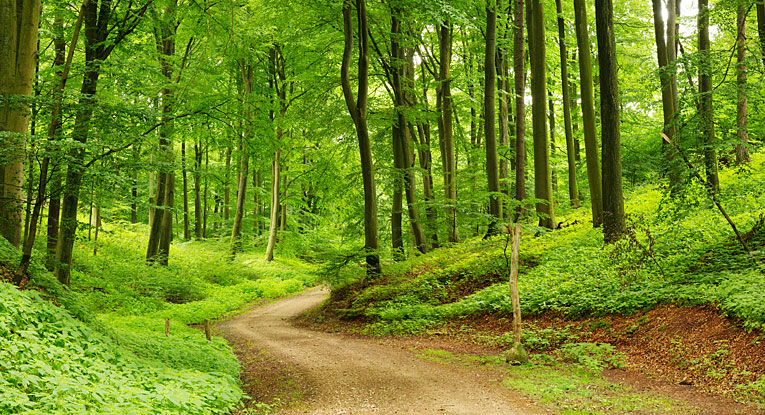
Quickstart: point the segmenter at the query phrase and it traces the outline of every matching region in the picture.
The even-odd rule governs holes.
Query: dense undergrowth
[[[216,337],[209,343],[199,329],[187,326],[222,317],[257,299],[273,298],[297,291],[316,282],[312,268],[301,261],[286,259],[265,263],[260,252],[239,254],[234,261],[225,261],[228,244],[214,241],[175,243],[169,267],[147,266],[143,260],[146,230],[144,226],[119,223],[105,226],[98,243],[98,255],[93,255],[94,243],[78,243],[70,290],[63,287],[36,261],[31,268],[31,281],[24,291],[0,281],[0,414],[203,414],[228,413],[239,404],[243,396],[238,377],[239,364],[226,342]],[[17,261],[18,252],[2,240],[0,244],[0,262],[9,265]],[[165,319],[170,319],[170,336],[164,336]]]
[[[731,229],[699,186],[686,189],[678,196],[681,200],[673,202],[654,184],[638,188],[627,198],[628,236],[613,246],[604,246],[601,230],[591,228],[588,209],[583,208],[562,219],[567,226],[551,232],[525,224],[520,253],[520,286],[522,311],[528,315],[552,312],[574,318],[610,314],[629,314],[664,303],[697,304],[716,303],[725,315],[740,319],[745,328],[755,330],[765,329],[765,275],[738,243]],[[366,331],[373,334],[415,333],[448,319],[482,313],[511,314],[509,290],[506,283],[505,235],[487,240],[471,239],[464,243],[439,249],[386,267],[383,275],[374,281],[361,281],[361,270],[348,270],[335,280],[334,306],[340,315],[348,318],[363,317],[367,322]],[[765,154],[755,154],[751,166],[723,171],[721,200],[761,264],[765,258],[765,192]]]

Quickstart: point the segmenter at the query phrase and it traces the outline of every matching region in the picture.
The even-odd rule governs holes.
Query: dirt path
[[[290,319],[303,311],[320,304],[329,293],[321,289],[314,289],[305,293],[260,308],[220,324],[218,330],[239,348],[249,348],[249,357],[245,357],[244,368],[254,374],[250,392],[275,393],[268,388],[292,389],[279,391],[276,396],[293,397],[291,405],[281,410],[279,414],[471,414],[482,415],[537,414],[542,412],[519,395],[498,385],[490,374],[463,367],[432,362],[417,356],[409,350],[380,344],[372,339],[363,339],[293,327]],[[253,396],[257,400],[263,400],[263,396]]]

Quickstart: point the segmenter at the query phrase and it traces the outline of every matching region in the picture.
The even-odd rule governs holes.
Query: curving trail
[[[285,383],[282,387],[301,389],[299,401],[281,410],[279,414],[408,414],[521,415],[542,413],[520,396],[490,380],[487,375],[470,368],[433,362],[419,357],[409,350],[381,344],[372,339],[359,339],[340,334],[325,333],[296,327],[290,323],[293,317],[305,310],[320,304],[329,295],[325,289],[317,288],[290,298],[264,306],[220,324],[218,328],[229,339],[233,338],[238,347],[249,347],[248,352],[268,356],[296,373],[297,380]],[[258,372],[260,364],[244,368],[256,379],[267,374]]]

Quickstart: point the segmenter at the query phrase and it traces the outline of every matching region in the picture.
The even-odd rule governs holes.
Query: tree
[[[570,105],[571,101],[569,89],[568,64],[568,57],[565,32],[566,28],[562,7],[561,0],[556,0],[556,9],[558,16],[557,20],[558,24],[559,45],[561,65],[561,74],[562,104],[564,116],[564,125],[566,141],[568,169],[568,179],[569,197],[571,205],[576,208],[580,207],[578,196],[578,190],[576,180],[576,159],[572,126]]]
[[[369,54],[366,0],[357,0],[357,16],[359,47],[358,72],[358,85],[357,98],[354,99],[350,84],[349,71],[353,45],[352,0],[344,0],[342,12],[343,16],[344,48],[341,69],[341,83],[346,104],[354,124],[359,144],[364,192],[364,221],[366,258],[368,275],[374,275],[379,274],[380,270],[377,235],[377,207],[373,163],[367,121],[368,78]]]
[[[603,229],[605,243],[612,243],[620,237],[625,228],[624,207],[622,184],[621,138],[620,131],[621,126],[617,68],[617,62],[613,20],[613,7],[612,0],[596,0],[596,23],[598,46],[598,59],[600,71],[601,99],[601,132],[603,144],[602,149]]]
[[[489,210],[490,220],[486,236],[492,236],[499,232],[498,220],[502,219],[502,207],[499,195],[500,190],[495,121],[496,65],[496,22],[497,8],[495,0],[487,0],[486,7],[487,15],[484,72],[484,123],[486,158],[486,168],[488,184],[488,189],[490,193]]]
[[[230,253],[232,257],[238,252],[242,250],[241,237],[242,224],[244,216],[247,183],[249,179],[249,159],[250,153],[249,146],[252,134],[252,106],[253,76],[253,66],[246,57],[240,60],[240,72],[242,89],[241,93],[244,103],[244,111],[243,130],[239,135],[239,179],[237,183],[237,194],[234,221],[232,228],[231,243]]]
[[[709,9],[708,0],[698,0],[698,19],[699,83],[699,117],[701,124],[704,160],[707,181],[714,191],[719,190],[719,182],[714,125],[712,77],[712,69],[710,51],[709,22]]]
[[[546,106],[546,52],[543,3],[539,0],[530,0],[528,4],[529,22],[528,27],[530,63],[531,71],[532,119],[534,150],[535,197],[541,201],[536,204],[536,210],[539,217],[539,225],[551,229],[555,227],[554,206],[550,160],[550,148],[547,133]]]
[[[444,195],[447,203],[446,214],[448,241],[453,243],[458,242],[459,238],[456,207],[457,197],[456,164],[455,147],[453,134],[452,111],[451,80],[450,70],[452,54],[453,26],[446,20],[439,27],[439,35],[438,39],[439,49],[439,86],[438,95],[440,99],[440,108],[439,136],[441,147],[441,154],[444,173]]]
[[[526,163],[525,135],[526,123],[525,105],[526,83],[524,24],[525,23],[524,12],[525,1],[517,0],[513,2],[513,62],[515,109],[515,137],[514,144],[515,156],[514,160],[515,172],[515,198],[518,202],[522,202],[526,197],[525,175]],[[522,210],[520,203],[515,213],[513,221],[518,222]]]
[[[596,127],[594,107],[594,99],[590,42],[587,15],[587,11],[584,0],[574,0],[575,25],[579,55],[580,80],[582,111],[582,121],[585,145],[586,162],[592,212],[593,227],[598,227],[602,224],[603,206],[603,201],[600,163],[598,153],[599,148]]]
[[[765,65],[765,3],[762,1],[757,1],[756,8],[757,12],[758,32],[760,40],[760,44],[762,53],[762,57],[763,65]]]
[[[746,5],[743,1],[739,1],[737,7],[737,37],[736,41],[737,55],[737,93],[738,97],[737,104],[737,132],[738,142],[736,148],[736,163],[740,165],[750,161],[748,145],[749,141],[748,136],[747,91],[747,75],[746,52],[746,23],[747,9]]]
[[[662,0],[653,0],[653,11],[654,29],[661,88],[662,104],[664,124],[663,129],[665,135],[671,140],[676,140],[674,120],[677,109],[676,95],[673,91],[674,65],[669,63],[670,49],[674,49],[673,36],[665,35],[674,30],[673,18],[667,19],[667,28],[665,32],[664,21],[662,14]],[[676,158],[676,151],[662,139],[662,146],[667,166],[670,171],[670,182],[674,184],[680,182],[673,168]],[[667,8],[669,16],[674,16],[674,6]],[[668,3],[673,4],[674,0]]]
[[[0,146],[0,235],[17,248],[21,242],[23,224],[22,213],[22,202],[25,198],[23,189],[24,175],[25,144],[29,121],[29,106],[20,98],[32,95],[37,51],[38,25],[41,4],[39,0],[0,0],[0,100],[0,134],[2,138]]]
[[[85,39],[85,57],[83,78],[79,101],[79,108],[76,112],[72,137],[75,142],[85,145],[89,136],[91,122],[96,103],[96,95],[101,66],[125,37],[134,31],[142,19],[150,3],[146,3],[136,9],[127,9],[124,16],[116,17],[110,1],[94,1],[85,4],[83,19]],[[68,285],[69,281],[73,246],[77,227],[77,212],[81,182],[86,167],[84,163],[85,152],[83,147],[75,147],[70,154],[71,160],[67,167],[66,182],[63,191],[60,226],[57,241],[54,274],[61,283]]]

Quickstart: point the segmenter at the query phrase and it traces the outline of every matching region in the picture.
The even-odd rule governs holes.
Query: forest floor
[[[765,414],[762,409],[744,405],[726,397],[705,392],[689,384],[696,380],[691,376],[678,383],[646,376],[641,367],[650,364],[650,359],[628,358],[629,369],[606,370],[602,376],[577,378],[570,369],[539,366],[529,371],[523,368],[508,371],[499,348],[476,341],[475,330],[446,326],[442,331],[418,336],[372,337],[355,334],[351,323],[325,320],[314,315],[306,319],[304,312],[321,304],[328,296],[328,291],[317,288],[279,302],[257,306],[250,312],[217,325],[218,332],[230,342],[242,364],[243,389],[251,397],[250,410],[256,413],[303,414],[527,414],[550,413],[580,414],[591,413],[688,414]],[[489,331],[497,329],[498,321],[473,321],[472,326]],[[607,326],[595,335],[603,341]],[[661,321],[660,316],[651,316],[651,320]],[[640,323],[649,327],[646,318]]]

